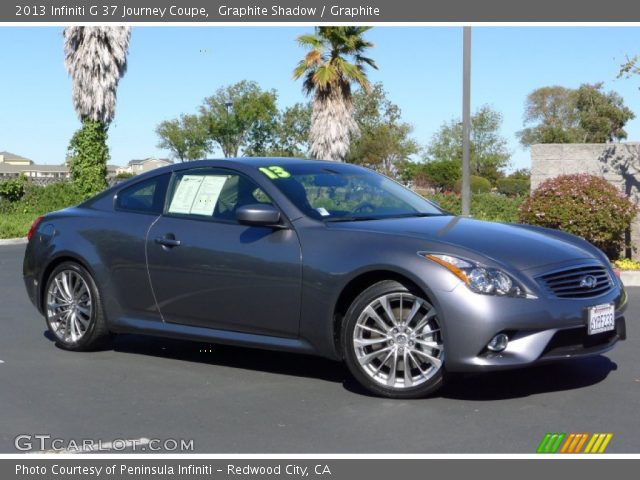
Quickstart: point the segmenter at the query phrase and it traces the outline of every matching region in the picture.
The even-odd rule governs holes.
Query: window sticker
[[[291,177],[291,174],[280,166],[271,166],[267,167],[260,167],[259,170],[269,178],[273,180],[280,178],[287,178]]]
[[[213,212],[223,187],[228,178],[227,176],[217,176],[185,175],[182,178],[175,192],[168,210],[169,213],[175,213],[211,216]]]
[[[319,207],[315,210],[322,216],[329,216],[330,214],[326,209],[322,207]]]
[[[173,196],[168,212],[173,213],[181,213],[186,214],[190,213],[195,197],[204,177],[200,175],[184,175],[181,179],[179,184]]]
[[[191,214],[210,216],[212,216],[221,192],[229,176],[206,176],[200,186],[191,209]]]

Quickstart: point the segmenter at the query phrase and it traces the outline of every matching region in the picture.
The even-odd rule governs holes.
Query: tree
[[[627,138],[627,133],[624,129],[625,124],[636,116],[630,109],[624,105],[624,100],[620,95],[613,91],[606,93],[602,92],[603,83],[581,85],[575,92],[575,103],[579,116],[579,122],[581,130],[581,143],[606,143]]]
[[[602,83],[584,84],[577,89],[569,89],[558,86],[540,88],[529,94],[527,98],[524,119],[525,128],[517,134],[522,144],[528,146],[537,143],[605,143],[623,139],[627,137],[624,127],[627,122],[635,117],[632,111],[624,105],[623,99],[615,91],[604,92]]]
[[[307,95],[313,95],[312,119],[309,139],[310,153],[313,158],[343,161],[349,149],[350,140],[358,131],[358,127],[352,116],[353,109],[351,87],[354,82],[365,91],[369,91],[369,83],[365,71],[366,65],[378,69],[373,59],[365,56],[366,50],[373,47],[372,43],[365,40],[362,35],[372,27],[341,26],[343,27],[316,27],[314,34],[301,35],[297,38],[300,45],[310,49],[294,70],[294,79],[304,77],[303,89]]]
[[[387,172],[392,172],[398,162],[406,161],[412,155],[418,153],[418,145],[410,136],[413,129],[410,124],[401,122],[401,113],[400,108],[389,100],[381,83],[377,83],[367,92],[360,90],[353,95],[354,118],[359,128],[360,134],[351,140],[351,145],[345,160],[351,163],[363,164]]]
[[[161,139],[156,147],[170,150],[173,157],[178,159],[182,162],[203,158],[210,149],[210,141],[208,137],[208,132],[206,127],[197,115],[187,115],[183,114],[177,119],[160,122],[156,129],[156,133]]]
[[[517,133],[521,143],[526,146],[538,143],[570,143],[572,138],[576,136],[575,132],[578,128],[578,122],[577,113],[572,104],[572,90],[558,85],[536,89],[528,95],[525,106],[524,125],[537,124],[532,127],[528,127]]]
[[[502,115],[485,104],[471,117],[470,159],[472,174],[489,179],[494,182],[502,176],[501,170],[508,166],[511,154],[507,148],[507,140],[499,134],[502,121]],[[462,158],[462,123],[456,119],[442,125],[439,130],[433,137],[426,150],[425,161],[457,161],[461,166]]]
[[[307,155],[308,149],[308,141],[311,122],[311,104],[307,104],[297,103],[292,106],[287,108],[278,115],[278,119],[272,144],[266,154],[268,156],[295,157],[302,157]]]
[[[508,178],[521,180],[525,180],[529,181],[531,177],[531,172],[529,168],[521,168],[514,171],[510,174],[509,173]]]
[[[76,112],[83,125],[73,136],[68,149],[71,176],[79,191],[86,195],[94,194],[106,188],[106,166],[109,159],[108,148],[106,144],[108,128],[115,114],[116,97],[118,82],[126,72],[127,55],[131,32],[130,27],[85,27],[72,26],[64,28],[65,65],[73,83],[73,101]]]
[[[461,162],[458,160],[435,160],[428,162],[402,162],[400,169],[400,178],[405,182],[411,181],[415,187],[429,187],[439,191],[453,191],[457,182],[461,177]]]
[[[628,56],[627,61],[621,65],[617,78],[630,78],[634,75],[640,75],[640,59],[637,55],[630,58]]]
[[[259,155],[266,151],[273,140],[278,111],[276,105],[277,96],[275,90],[263,91],[256,82],[243,80],[235,84],[218,89],[214,95],[206,98],[200,109],[201,120],[206,128],[209,139],[219,145],[225,157],[237,157],[243,148],[245,154]]]

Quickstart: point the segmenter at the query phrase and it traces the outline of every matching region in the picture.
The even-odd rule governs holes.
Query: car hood
[[[545,233],[524,228],[514,224],[506,224],[476,220],[464,217],[448,216],[436,216],[432,217],[418,217],[331,223],[330,228],[354,230],[418,237],[431,242],[454,245],[519,269],[523,270],[561,262],[583,259],[597,259],[595,255],[587,249]],[[448,253],[445,248],[442,253]]]

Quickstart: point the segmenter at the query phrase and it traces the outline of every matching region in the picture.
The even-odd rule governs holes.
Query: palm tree
[[[117,86],[127,67],[127,55],[131,32],[130,27],[117,27],[95,26],[89,27],[71,26],[65,28],[63,33],[64,39],[65,65],[73,83],[73,101],[76,112],[83,125],[74,135],[69,146],[70,168],[73,180],[83,193],[90,195],[106,187],[106,166],[109,156],[106,144],[108,126],[113,119],[115,112]]]
[[[353,108],[351,90],[351,85],[355,83],[365,90],[369,91],[369,84],[365,71],[367,65],[377,69],[375,61],[363,55],[367,49],[373,47],[372,43],[364,40],[363,34],[372,27],[316,27],[314,34],[301,35],[297,39],[300,45],[310,49],[295,69],[293,74],[295,79],[304,78],[303,89],[307,95],[314,94],[311,129],[309,135],[310,153],[314,158],[343,161],[348,151],[351,135],[358,135],[359,129],[352,115]]]

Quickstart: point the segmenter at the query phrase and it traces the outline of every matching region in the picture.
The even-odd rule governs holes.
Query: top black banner
[[[239,22],[310,22],[316,24],[342,22],[453,22],[458,23],[491,22],[640,22],[640,3],[623,0],[610,0],[606,2],[591,0],[539,0],[526,2],[511,0],[339,0],[332,1],[258,0],[239,1],[235,0],[94,0],[90,1],[30,0],[15,0],[0,3],[0,22],[24,23],[29,22],[52,22],[61,24],[73,22],[115,23],[134,22],[216,22],[220,23]]]

